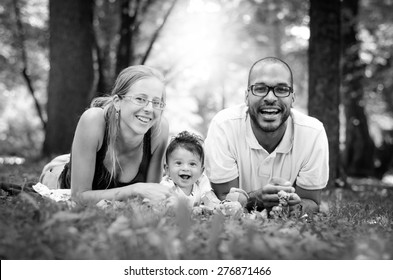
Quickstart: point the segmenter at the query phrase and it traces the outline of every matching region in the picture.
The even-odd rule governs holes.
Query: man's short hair
[[[256,66],[261,63],[270,64],[274,64],[278,63],[284,65],[289,70],[290,74],[291,83],[291,87],[293,87],[293,76],[292,71],[290,67],[287,63],[280,59],[275,57],[266,57],[258,60],[251,66],[248,77],[248,86],[250,86],[250,79],[252,72],[255,67]]]

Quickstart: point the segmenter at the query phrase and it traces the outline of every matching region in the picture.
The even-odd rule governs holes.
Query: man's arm
[[[314,213],[319,211],[319,205],[321,201],[321,195],[322,191],[320,190],[307,190],[298,186],[296,186],[296,193],[300,198],[301,199],[300,203],[302,210],[303,213]]]
[[[314,142],[309,145],[312,149],[309,153],[308,157],[298,174],[294,187],[296,188],[296,194],[300,197],[301,201],[302,212],[306,212],[311,213],[319,211],[319,205],[321,201],[322,188],[326,187],[329,177],[329,148],[327,136],[325,131],[322,127],[318,135],[314,136]],[[298,186],[308,186],[315,189],[313,190],[309,190]]]
[[[216,184],[211,182],[212,189],[213,189],[216,195],[220,200],[224,200],[229,192],[231,188],[239,188],[239,179],[237,176],[237,178],[228,182],[224,183]]]

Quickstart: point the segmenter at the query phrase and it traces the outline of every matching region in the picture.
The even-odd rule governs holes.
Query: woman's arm
[[[137,183],[122,187],[104,190],[88,190],[80,192],[74,197],[74,200],[83,204],[95,204],[104,199],[109,200],[113,200],[120,201],[129,199],[129,198],[138,196],[149,199],[152,203],[164,201],[170,195],[170,191],[169,187],[165,186],[155,183]]]
[[[162,178],[163,166],[164,156],[168,141],[169,130],[169,126],[168,122],[166,118],[162,117],[160,125],[160,133],[158,134],[152,133],[153,137],[152,142],[152,155],[149,166],[147,176],[147,182],[158,183],[160,182]]]
[[[92,184],[95,170],[96,154],[102,145],[105,131],[105,123],[103,110],[100,108],[92,108],[85,111],[80,118],[75,133],[72,146],[71,169],[71,187],[72,197],[75,199],[81,193],[92,190]]]
[[[319,211],[319,206],[321,202],[321,198],[322,190],[318,189],[319,190],[307,190],[302,188],[298,186],[296,186],[296,192],[298,196],[299,196],[301,200],[299,203],[303,213],[314,213]]]

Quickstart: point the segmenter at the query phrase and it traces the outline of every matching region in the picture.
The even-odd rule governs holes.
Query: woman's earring
[[[119,112],[120,111],[116,110],[115,116],[116,122],[119,118]]]

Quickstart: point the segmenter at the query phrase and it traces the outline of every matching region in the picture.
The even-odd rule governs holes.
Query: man
[[[326,133],[321,122],[314,118],[305,115],[291,108],[295,98],[293,87],[293,76],[290,67],[282,60],[273,57],[269,57],[256,61],[250,69],[248,80],[248,87],[245,94],[245,104],[222,110],[212,120],[205,143],[206,153],[206,172],[217,195],[220,199],[224,199],[231,188],[239,188],[245,190],[250,196],[249,202],[257,200],[257,206],[269,209],[278,204],[278,191],[283,190],[292,194],[289,201],[290,211],[299,210],[310,213],[318,211],[321,198],[321,191],[327,184],[329,171],[328,162],[328,143]]]

